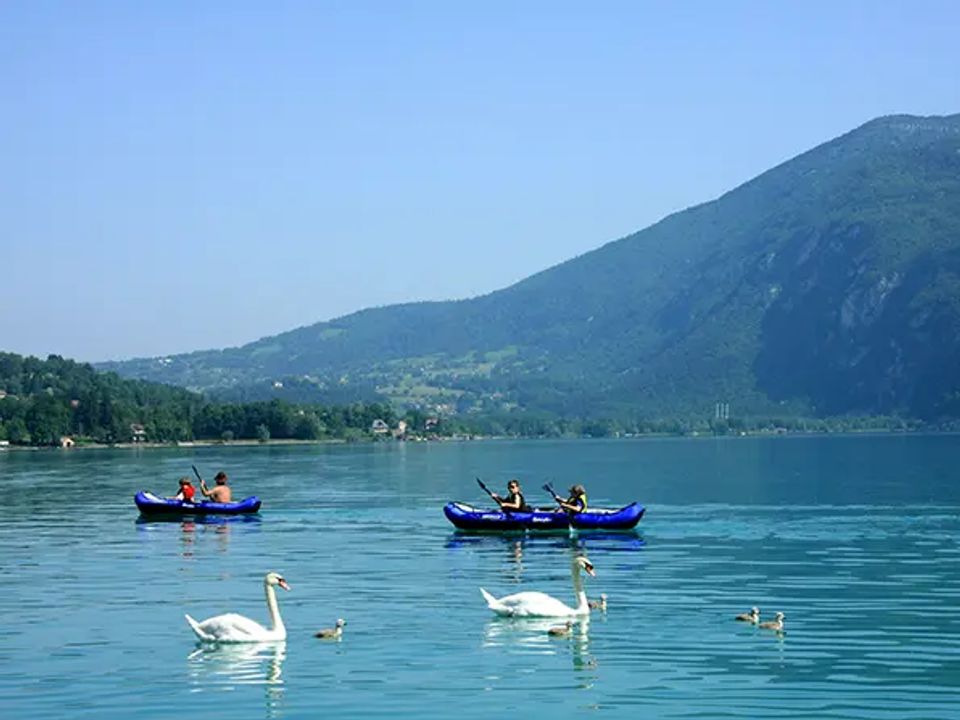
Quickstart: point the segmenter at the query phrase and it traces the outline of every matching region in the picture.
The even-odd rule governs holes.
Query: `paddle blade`
[[[559,497],[552,487],[550,483],[547,483],[542,486],[544,490],[546,490],[555,500],[559,501],[560,499]]]

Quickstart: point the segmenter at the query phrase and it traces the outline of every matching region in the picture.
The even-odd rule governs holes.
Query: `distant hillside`
[[[27,445],[57,445],[62,436],[90,438],[102,442],[130,442],[134,425],[146,427],[149,440],[166,439],[187,439],[191,437],[190,420],[204,402],[203,397],[181,389],[143,381],[122,379],[115,374],[96,372],[91,366],[52,355],[45,360],[0,352],[0,440]]]
[[[717,402],[728,402],[734,415],[778,412],[785,415],[900,414],[928,418],[960,414],[960,115],[927,118],[904,116],[882,117],[781,165],[713,201],[670,216],[655,225],[489,295],[463,301],[416,303],[367,310],[230,349],[103,365],[127,376],[158,380],[244,399],[268,397],[334,401],[386,398],[402,405],[442,404],[451,411],[528,409],[577,416],[709,414]]]
[[[389,407],[373,404],[342,406],[298,406],[278,401],[220,405],[183,389],[143,381],[122,379],[115,374],[97,372],[91,366],[52,355],[45,360],[0,352],[0,443],[16,445],[59,445],[65,436],[72,442],[122,443],[133,442],[169,442],[186,440],[285,439],[310,440],[338,438],[355,440],[374,437],[373,422],[378,419],[395,429],[398,418]],[[431,436],[457,432],[459,428],[449,423],[426,422],[427,418],[415,412],[404,417],[409,436],[414,437],[428,429]]]

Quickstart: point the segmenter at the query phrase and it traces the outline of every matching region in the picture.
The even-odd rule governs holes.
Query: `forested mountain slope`
[[[376,418],[394,428],[398,419],[391,408],[377,404],[354,404],[347,406],[302,406],[276,401],[235,404],[216,403],[181,388],[120,378],[116,374],[97,372],[92,366],[52,355],[44,360],[0,351],[0,442],[16,445],[59,445],[64,437],[82,443],[171,442],[197,439],[227,441],[237,439],[288,439],[311,440],[332,438],[357,439],[374,437],[370,427]],[[412,435],[424,430],[424,416],[414,412],[405,417]],[[432,434],[457,431],[457,427],[432,427]]]
[[[655,225],[488,295],[463,301],[417,303],[366,310],[231,349],[104,365],[125,375],[173,383],[244,399],[270,396],[339,402],[355,398],[388,398],[402,404],[441,404],[460,411],[525,408],[579,416],[693,414],[712,412],[715,402],[730,402],[733,414],[780,413],[786,414],[899,413],[920,417],[960,415],[960,121],[956,115],[947,117],[882,117],[770,170],[716,200],[669,216]]]

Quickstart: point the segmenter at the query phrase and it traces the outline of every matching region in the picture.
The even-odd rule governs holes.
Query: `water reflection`
[[[571,536],[571,541],[579,544],[584,550],[590,546],[602,546],[605,550],[615,552],[621,551],[628,552],[638,550],[644,547],[646,543],[641,533],[636,530],[615,533],[611,532],[604,533],[600,532],[580,533]]]
[[[573,625],[569,635],[557,638],[548,634],[551,629],[566,624],[568,618],[505,617],[496,616],[487,623],[484,634],[483,647],[515,646],[547,651],[547,654],[555,654],[557,641],[563,642],[575,637],[587,642],[591,617],[587,616],[569,618]]]
[[[262,518],[257,515],[221,516],[212,515],[208,516],[199,515],[195,516],[186,515],[165,517],[164,516],[148,517],[140,515],[135,521],[138,531],[148,531],[161,528],[165,526],[181,524],[185,522],[190,522],[200,526],[231,526],[240,525],[252,528],[257,526],[262,522]]]
[[[185,558],[189,558],[193,556],[193,545],[195,541],[195,537],[196,523],[191,520],[186,520],[181,523],[181,556]]]
[[[242,685],[265,685],[264,695],[266,716],[271,718],[282,717],[282,704],[284,689],[282,677],[282,664],[286,657],[286,641],[277,642],[209,645],[204,643],[188,655],[188,674],[195,692],[209,691],[210,687],[216,687],[222,690],[231,690]]]
[[[508,562],[510,563],[510,571],[511,579],[515,582],[519,582],[523,573],[523,541],[520,539],[515,539],[510,543],[509,548]]]
[[[191,680],[198,685],[211,683],[225,686],[249,684],[273,684],[282,685],[282,664],[286,656],[286,641],[274,642],[225,644],[199,644],[188,656]]]
[[[497,617],[489,621],[485,627],[482,647],[514,650],[524,654],[543,655],[557,655],[569,653],[574,670],[586,674],[578,679],[578,686],[585,689],[591,687],[596,678],[595,671],[599,664],[590,651],[590,616],[568,618],[573,623],[569,634],[558,636],[550,635],[550,629],[563,627],[568,620],[567,618],[515,618]]]
[[[445,547],[449,549],[480,547],[505,543],[513,549],[516,556],[522,555],[522,549],[527,546],[567,547],[585,549],[591,546],[601,546],[608,551],[633,551],[644,547],[646,543],[639,531],[574,533],[505,533],[501,534],[473,532],[458,530],[451,533],[446,539]]]
[[[219,523],[211,526],[214,530],[214,536],[216,540],[216,547],[218,552],[224,553],[228,550],[231,528],[231,524],[227,523]]]
[[[523,548],[523,544],[522,540],[514,540],[512,550],[512,556],[517,566],[522,567]]]
[[[229,550],[230,537],[235,527],[242,527],[244,532],[259,531],[260,519],[255,517],[199,517],[146,518],[141,517],[136,520],[136,528],[143,539],[153,539],[170,538],[170,530],[178,529],[177,538],[179,545],[179,554],[184,558],[192,558],[204,547],[204,540],[208,541],[212,539],[215,551],[220,554],[226,554]]]
[[[473,550],[504,558],[500,562],[500,574],[505,581],[517,585],[524,583],[525,559],[533,558],[535,566],[545,562],[555,563],[556,551],[562,551],[570,559],[576,556],[587,556],[602,569],[605,555],[618,552],[629,553],[638,551],[646,545],[643,537],[635,531],[612,533],[591,533],[587,534],[551,533],[499,534],[455,531],[447,537],[444,545],[449,550]],[[592,607],[599,610],[600,596],[596,595],[590,599],[596,603]],[[546,555],[538,560],[538,555]]]

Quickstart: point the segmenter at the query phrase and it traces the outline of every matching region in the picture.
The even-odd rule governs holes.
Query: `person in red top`
[[[179,492],[173,499],[185,502],[194,502],[195,493],[195,489],[192,485],[190,479],[186,477],[182,477],[179,481]]]

